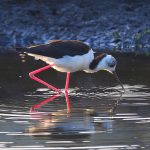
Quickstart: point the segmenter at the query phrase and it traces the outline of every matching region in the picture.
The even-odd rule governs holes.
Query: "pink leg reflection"
[[[65,93],[66,102],[67,108],[67,112],[70,113],[71,111],[70,100],[68,94],[69,93]]]
[[[43,100],[37,104],[33,105],[30,109],[30,112],[35,112],[37,108],[38,109],[42,107],[42,106],[54,100],[61,95],[59,94],[58,94],[51,96],[51,97],[44,100]],[[68,94],[69,93],[65,93],[66,103],[67,108],[67,112],[70,112],[71,109],[70,104],[70,100]]]
[[[49,102],[50,102],[54,100],[59,96],[61,95],[59,94],[58,94],[51,96],[51,97],[44,100],[43,100],[37,104],[33,105],[30,110],[31,112],[34,111],[36,110],[34,109],[38,109]]]

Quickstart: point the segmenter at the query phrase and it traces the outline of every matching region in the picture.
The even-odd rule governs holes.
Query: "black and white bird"
[[[49,84],[42,80],[34,76],[36,74],[52,67],[53,68],[60,72],[66,72],[67,74],[65,90],[65,92],[68,92],[68,88],[70,77],[70,73],[78,71],[84,71],[87,73],[93,73],[97,72],[101,70],[105,70],[115,75],[122,87],[123,90],[124,88],[115,72],[116,67],[117,63],[116,59],[111,55],[105,53],[95,52],[92,49],[89,45],[80,41],[76,40],[52,40],[47,44],[39,45],[23,48],[16,48],[17,50],[18,51],[27,53],[30,56],[32,56],[45,62],[48,64],[47,66],[31,72],[32,73],[29,73],[30,77],[35,80],[60,93],[61,91],[58,89]]]

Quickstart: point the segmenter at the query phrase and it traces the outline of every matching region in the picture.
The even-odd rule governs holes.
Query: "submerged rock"
[[[150,52],[150,19],[150,0],[145,0],[141,1],[141,0],[132,1],[128,0],[113,0],[111,1],[107,0],[103,1],[97,0],[91,1],[93,0],[47,0],[43,1],[39,0],[1,0],[0,10],[0,50],[4,48],[1,47],[10,48],[14,46],[28,46],[34,44],[45,43],[49,40],[54,39],[74,39],[81,40],[90,44],[94,49],[103,50],[105,49],[114,51],[129,52],[135,51],[144,52]]]

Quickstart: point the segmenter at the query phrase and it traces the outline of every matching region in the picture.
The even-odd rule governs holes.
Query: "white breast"
[[[89,66],[90,63],[94,58],[93,50],[90,50],[87,54],[83,55],[79,55],[71,57],[72,56],[65,56],[62,58],[55,60],[55,62],[53,68],[61,72],[74,72],[84,70],[90,67]]]

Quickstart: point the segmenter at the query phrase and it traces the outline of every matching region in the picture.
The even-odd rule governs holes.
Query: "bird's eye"
[[[113,61],[107,65],[110,65],[108,66],[112,68],[113,67],[116,65],[115,61]]]

